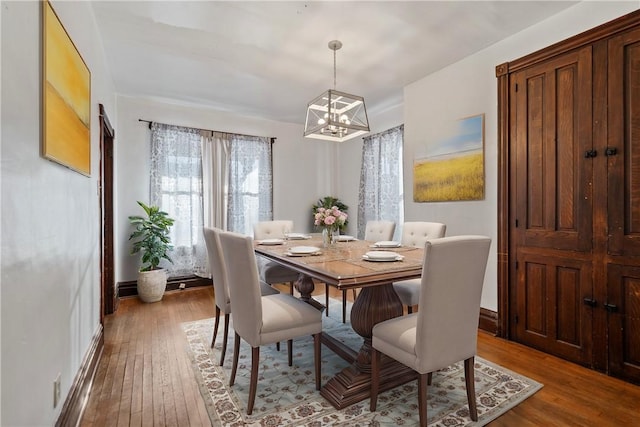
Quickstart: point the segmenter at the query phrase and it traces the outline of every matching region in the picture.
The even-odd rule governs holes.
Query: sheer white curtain
[[[203,183],[204,195],[203,199],[204,203],[204,225],[210,227],[216,227],[227,231],[228,194],[229,182],[229,172],[230,158],[232,135],[220,132],[210,132],[202,140]]]
[[[158,123],[153,123],[151,127],[151,163],[150,186],[150,203],[158,206],[176,220],[171,230],[171,241],[174,247],[170,254],[174,264],[165,261],[160,265],[167,269],[170,277],[198,274],[206,276],[207,264],[206,247],[202,236],[203,216],[202,154],[201,147],[202,136],[200,130]]]
[[[271,139],[266,137],[256,137],[241,135],[232,135],[230,147],[230,153],[228,197],[228,230],[249,235],[253,234],[253,225],[258,222],[272,219],[272,146]]]
[[[404,221],[403,196],[403,169],[402,164],[403,124],[383,132],[368,136],[364,138],[362,157],[362,165],[359,192],[358,217],[358,237],[363,239],[366,223],[370,220],[385,220],[394,221],[397,225],[394,237],[396,241],[401,229],[401,225]]]

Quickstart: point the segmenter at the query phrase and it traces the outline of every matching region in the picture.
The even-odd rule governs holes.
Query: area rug
[[[210,348],[214,318],[181,324],[186,335],[195,374],[213,426],[377,426],[418,425],[417,380],[379,394],[376,412],[370,412],[368,399],[338,411],[316,391],[313,361],[313,342],[310,336],[294,340],[293,367],[287,365],[286,342],[278,352],[275,345],[261,347],[258,385],[253,414],[246,416],[251,358],[248,344],[242,342],[236,381],[233,387],[228,386],[232,363],[233,333],[231,324],[224,367],[219,366],[222,337],[223,317],[214,349]],[[495,419],[538,391],[543,385],[476,356],[475,375],[479,421],[474,423],[469,417],[463,367],[460,363],[435,373],[428,391],[428,426],[482,426]],[[357,349],[362,341],[348,325],[341,322],[341,310],[334,309],[330,317],[323,316],[323,330]],[[322,351],[322,384],[326,383],[332,376],[348,365],[345,361],[323,346]],[[341,301],[330,302],[330,307],[340,307]]]

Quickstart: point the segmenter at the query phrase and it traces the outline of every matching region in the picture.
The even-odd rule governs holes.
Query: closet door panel
[[[609,292],[605,307],[608,309],[609,331],[609,368],[611,374],[617,376],[640,383],[640,267],[633,267],[613,264],[608,267],[609,275],[608,286]]]
[[[516,183],[511,193],[515,220],[511,227],[512,245],[515,249],[516,268],[515,309],[516,326],[513,330],[518,341],[585,365],[590,365],[592,358],[592,308],[583,302],[593,298],[592,275],[593,219],[591,185],[593,162],[592,149],[592,51],[590,46],[527,68],[514,74],[511,90],[512,109],[516,115],[512,123],[511,158]]]
[[[516,239],[525,246],[563,250],[590,251],[592,246],[592,212],[591,203],[592,150],[591,125],[592,118],[591,95],[591,48],[587,47],[559,58],[529,68],[514,75],[515,87],[516,129],[514,141],[516,180]]]
[[[517,340],[526,344],[584,365],[589,365],[591,361],[592,345],[591,321],[592,307],[584,304],[584,299],[591,299],[592,279],[591,261],[564,257],[559,254],[548,256],[533,252],[523,251],[518,266],[518,294],[516,322],[516,332]]]
[[[610,154],[607,158],[608,164],[608,205],[609,231],[608,252],[613,255],[624,255],[640,257],[640,29],[612,38],[609,42],[609,84],[608,99],[609,109],[608,119],[609,135],[607,143]],[[615,154],[610,151],[615,149]]]

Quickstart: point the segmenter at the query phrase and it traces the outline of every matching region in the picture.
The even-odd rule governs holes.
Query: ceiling
[[[337,89],[364,97],[370,117],[402,103],[404,86],[526,28],[576,3],[561,1],[326,1],[252,1],[96,1],[92,3],[117,93],[187,104],[207,106],[236,114],[304,124],[306,106],[309,101],[333,86],[333,53],[326,44],[335,38],[343,42],[343,48],[337,51]]]

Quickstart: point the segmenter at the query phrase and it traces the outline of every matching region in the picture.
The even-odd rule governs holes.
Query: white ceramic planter
[[[156,270],[140,272],[138,273],[137,288],[139,298],[144,302],[150,303],[160,301],[164,294],[166,288],[167,278],[167,274],[165,269],[158,269]]]

